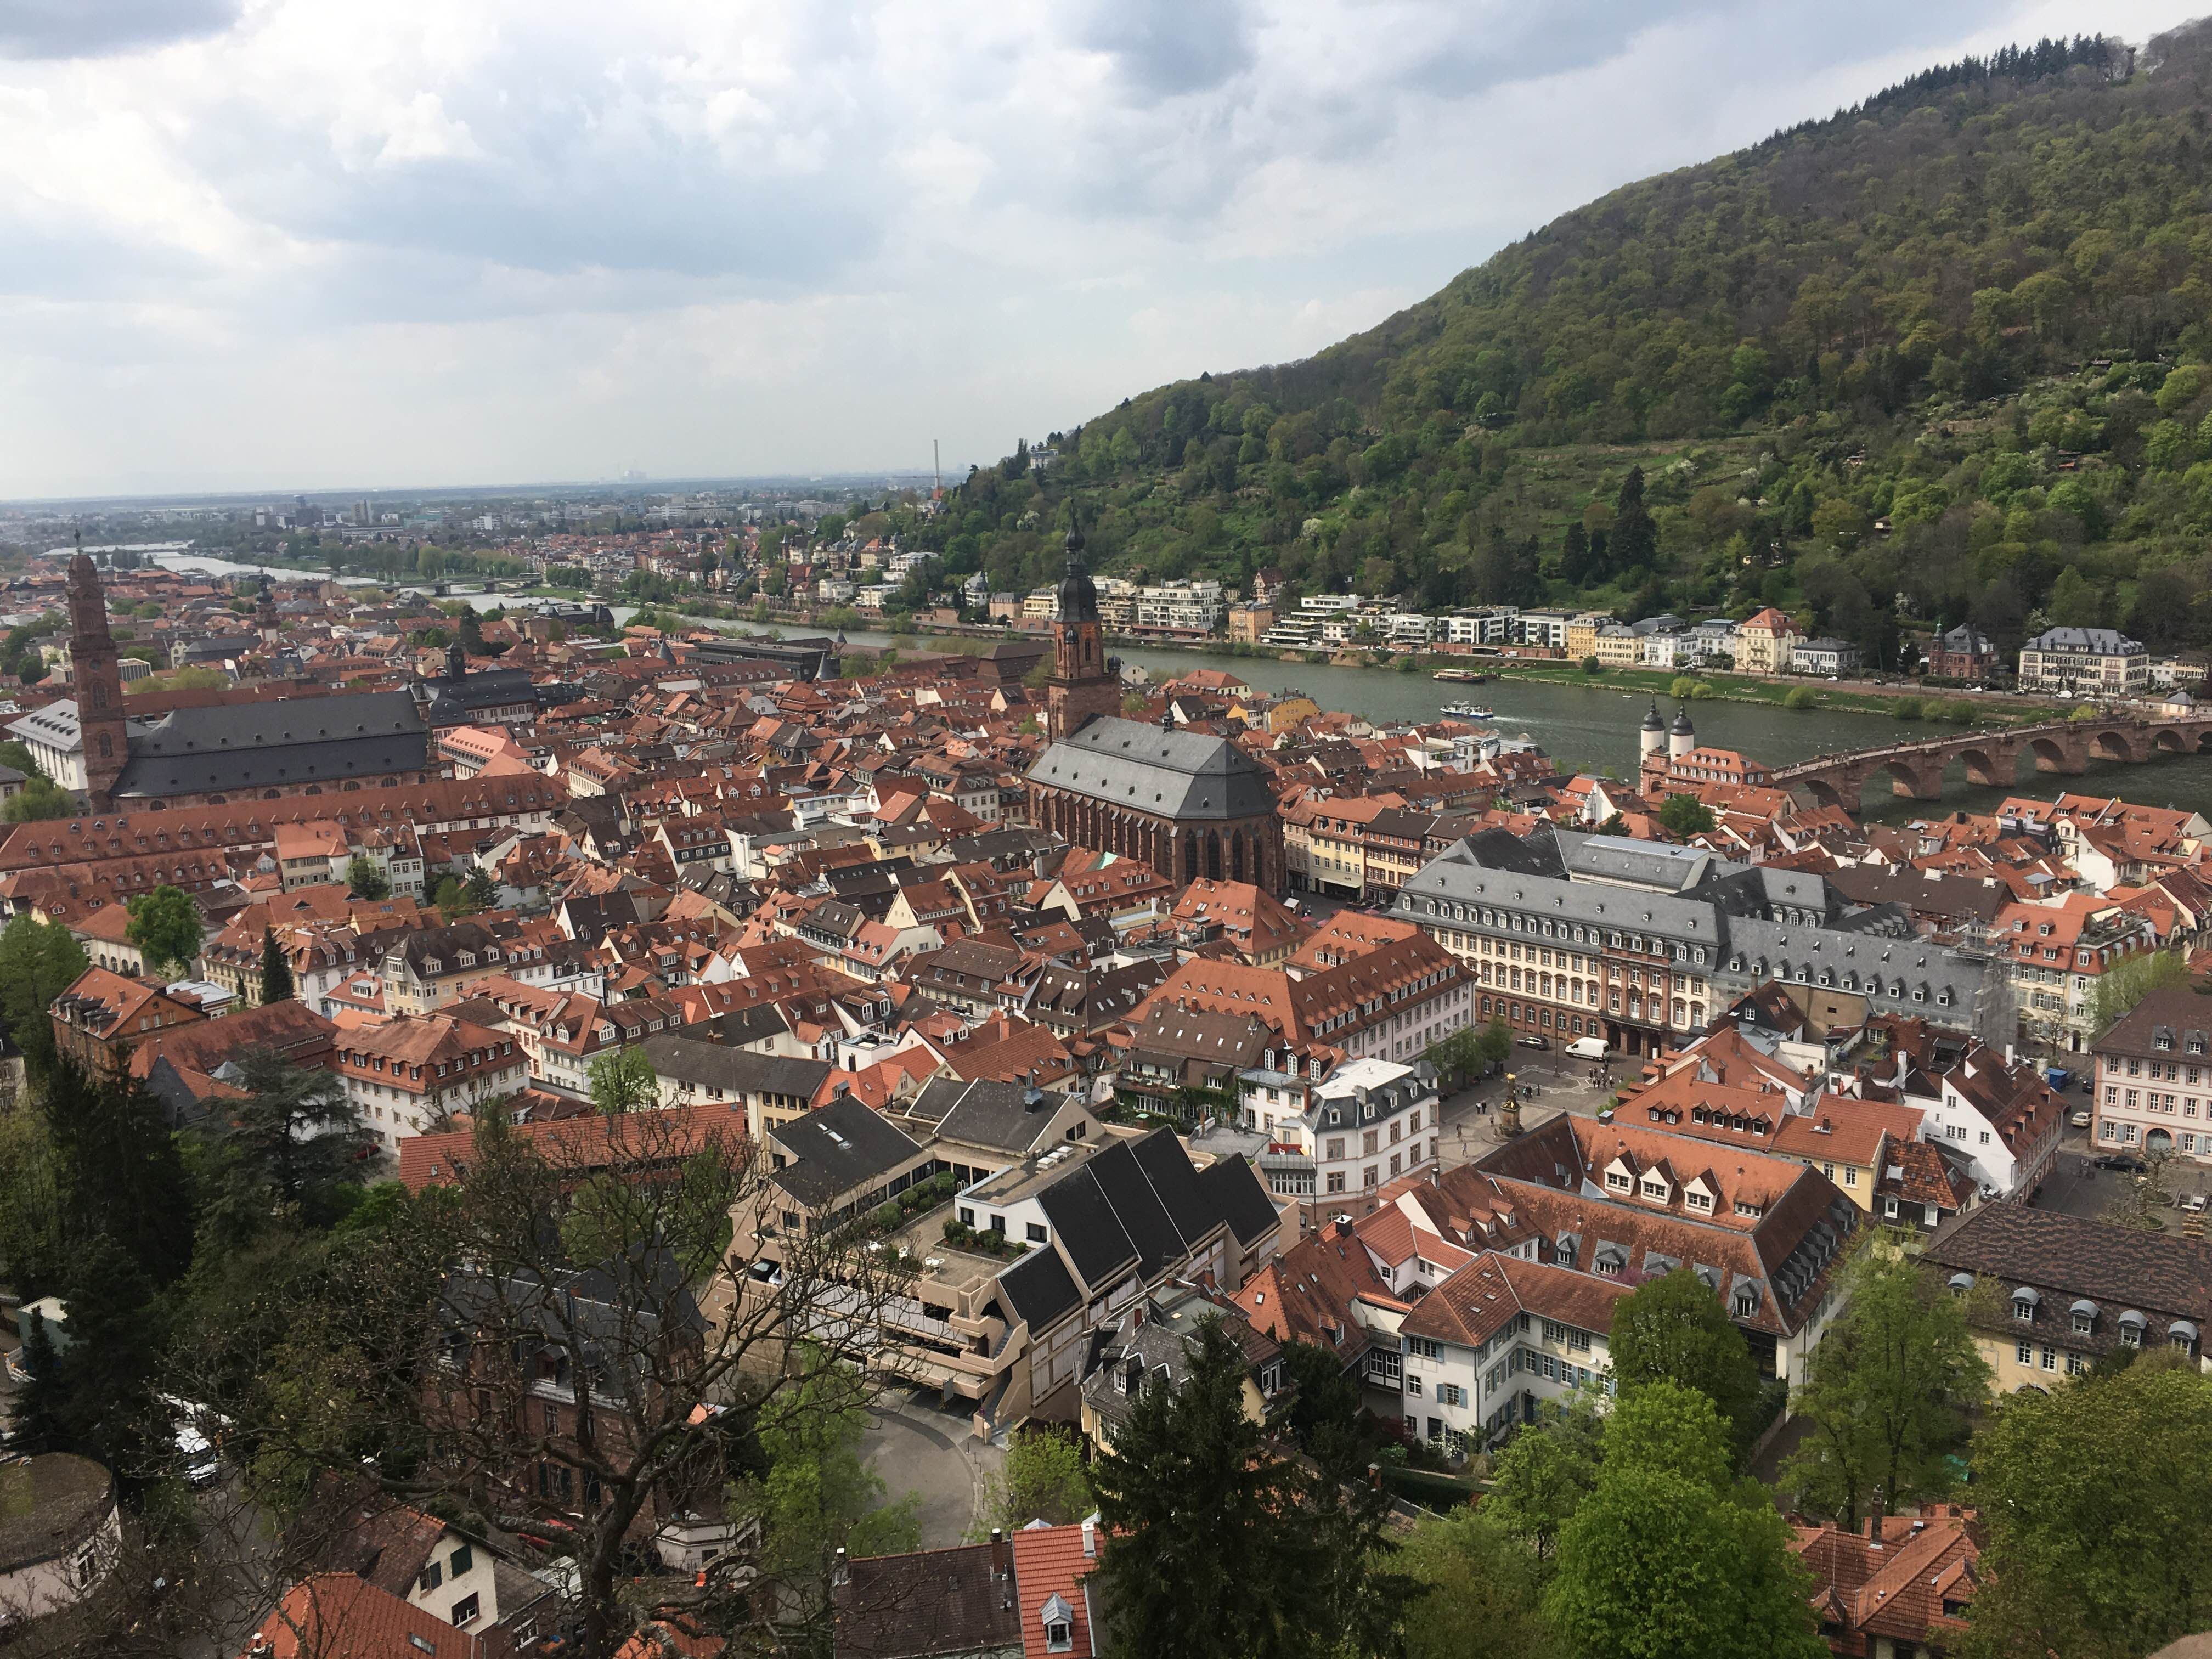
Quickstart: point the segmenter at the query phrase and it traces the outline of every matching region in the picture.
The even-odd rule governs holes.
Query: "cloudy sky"
[[[951,471],[1177,376],[1303,356],[1386,315],[1527,230],[1617,184],[1734,148],[1959,52],[2049,33],[2106,31],[2138,40],[2187,16],[2192,0],[1866,0],[1824,7],[1730,0],[0,0],[0,496],[484,483],[927,466],[935,436]]]

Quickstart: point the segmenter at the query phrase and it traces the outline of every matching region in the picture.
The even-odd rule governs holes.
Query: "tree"
[[[433,902],[448,924],[471,913],[462,881],[449,873],[439,882],[434,892]]]
[[[1801,711],[1818,707],[1818,697],[1810,687],[1798,686],[1788,690],[1783,700],[1783,706],[1791,710]]]
[[[860,1452],[868,1426],[869,1389],[858,1370],[817,1352],[808,1360],[805,1382],[776,1395],[757,1415],[756,1432],[768,1466],[764,1477],[739,1499],[760,1516],[763,1532],[762,1570],[787,1601],[781,1615],[808,1625],[828,1615],[835,1553],[840,1548],[859,1557],[910,1551],[919,1547],[918,1498],[910,1493],[898,1504],[884,1507],[885,1483],[865,1462]]]
[[[1493,1490],[1484,1508],[1529,1547],[1539,1561],[1548,1559],[1555,1551],[1561,1531],[1595,1486],[1605,1424],[1599,1395],[1577,1391],[1559,1404],[1547,1407],[1539,1420],[1521,1429],[1492,1459]]]
[[[1339,1355],[1315,1343],[1294,1340],[1283,1345],[1282,1358],[1284,1382],[1291,1391],[1291,1403],[1286,1423],[1293,1441],[1310,1452],[1328,1437],[1356,1433],[1364,1402],[1358,1385],[1348,1376]]]
[[[1091,1513],[1096,1504],[1079,1443],[1066,1433],[1042,1428],[1014,1437],[1000,1468],[986,1478],[969,1538],[979,1540],[995,1527],[1011,1534],[1039,1519],[1058,1525],[1077,1522]]]
[[[1804,1503],[1855,1530],[1864,1510],[1885,1516],[1904,1504],[1942,1496],[1954,1482],[1949,1461],[1966,1443],[1972,1418],[1987,1397],[1990,1374],[1968,1328],[1961,1304],[1901,1251],[1862,1251],[1846,1273],[1847,1307],[1813,1353],[1796,1408],[1813,1431],[1785,1471],[1785,1481]]]
[[[644,1109],[659,1103],[659,1079],[641,1046],[625,1045],[600,1051],[587,1066],[588,1090],[594,1105],[600,1112],[611,1116]]]
[[[104,1233],[94,1235],[82,1249],[67,1296],[69,1346],[57,1357],[50,1413],[63,1443],[88,1451],[111,1468],[125,1492],[139,1490],[166,1473],[176,1453],[167,1408],[157,1399],[165,1322],[153,1281],[133,1254]]]
[[[200,914],[188,894],[173,885],[161,885],[125,902],[130,918],[125,937],[140,949],[149,968],[169,967],[180,974],[188,972],[199,951],[204,931]]]
[[[260,974],[260,1002],[264,1006],[289,1000],[296,994],[289,955],[270,926],[264,926]]]
[[[852,1549],[896,1547],[911,1538],[890,1525],[836,1535],[858,1492],[863,1515],[876,1512],[858,1442],[871,1386],[901,1368],[896,1346],[872,1351],[866,1377],[809,1339],[817,1331],[884,1328],[889,1298],[910,1293],[911,1275],[826,1212],[807,1211],[798,1225],[733,1232],[732,1217],[778,1216],[793,1203],[738,1121],[707,1123],[690,1114],[648,1111],[586,1116],[547,1135],[485,1113],[440,1184],[399,1207],[397,1224],[329,1235],[329,1268],[294,1285],[250,1364],[256,1381],[234,1431],[261,1501],[289,1520],[329,1476],[374,1468],[388,1496],[417,1506],[458,1506],[503,1527],[559,1535],[572,1565],[560,1623],[574,1627],[579,1655],[606,1659],[629,1633],[630,1553],[652,1507],[717,1504],[735,1483],[764,1520],[762,1544],[726,1552],[688,1593],[686,1619],[729,1635],[789,1615],[778,1638],[812,1650],[827,1638],[823,1602],[830,1565],[797,1522]],[[566,1379],[574,1415],[550,1431],[536,1389],[547,1366]],[[627,1201],[593,1203],[588,1228],[564,1224],[593,1182]]]
[[[1632,466],[1619,489],[1614,503],[1614,518],[1609,542],[1609,561],[1613,572],[1624,574],[1650,566],[1656,550],[1656,528],[1644,500],[1645,481],[1640,466]]]
[[[17,1392],[15,1416],[18,1426],[33,1448],[56,1447],[64,1431],[60,1421],[63,1390],[56,1348],[46,1319],[35,1307],[26,1306],[22,1310],[29,1323],[21,1345],[21,1362],[28,1381]]]
[[[0,822],[16,823],[49,820],[76,815],[80,810],[74,796],[42,775],[33,774],[21,790],[0,805]]]
[[[45,923],[21,912],[0,933],[0,1014],[4,1014],[9,1031],[26,1056],[27,1066],[34,1079],[45,1077],[52,1068],[56,1049],[48,1012],[52,1001],[89,969],[90,963],[82,945],[61,922]]]
[[[1686,841],[1692,836],[1712,831],[1717,826],[1711,811],[1694,796],[1685,793],[1674,793],[1668,797],[1657,815],[1660,823],[1677,839]]]
[[[2191,982],[2186,960],[2179,951],[2159,951],[2128,956],[2100,974],[2091,996],[2091,1021],[2100,1037],[2153,991],[2185,986]]]
[[[2212,1382],[2185,1356],[2148,1352],[2122,1370],[2059,1386],[2048,1395],[2026,1389],[2005,1397],[1974,1448],[1974,1492],[1988,1534],[1970,1636],[1954,1648],[1973,1659],[2035,1653],[2069,1659],[2134,1659],[2212,1623]]]
[[[1405,1650],[1407,1659],[1559,1659],[1565,1651],[1545,1623],[1540,1608],[1541,1575],[1530,1554],[1486,1505],[1481,1510],[1464,1509],[1417,1525],[1400,1559],[1419,1590],[1406,1612]]]
[[[471,910],[478,912],[490,908],[497,900],[498,886],[489,872],[479,867],[471,872],[463,888],[465,899]]]
[[[356,854],[348,862],[346,880],[350,894],[354,898],[368,901],[380,901],[391,896],[390,883],[384,871],[364,854]]]
[[[1815,1659],[1826,1652],[1807,1600],[1812,1579],[1790,1551],[1789,1528],[1756,1484],[1730,1486],[1731,1436],[1707,1395],[1658,1380],[1620,1398],[1606,1431],[1607,1450],[1591,1491],[1561,1531],[1556,1574],[1544,1595],[1544,1611],[1571,1650],[1593,1659]]]
[[[125,1073],[92,1074],[66,1056],[58,1057],[40,1097],[40,1107],[54,1152],[60,1232],[70,1258],[76,1258],[102,1235],[122,1249],[157,1286],[168,1285],[184,1274],[191,1261],[193,1223],[188,1184],[179,1147],[163,1119],[161,1105],[139,1081]]]
[[[1759,1420],[1760,1382],[1750,1351],[1741,1332],[1730,1322],[1715,1291],[1686,1266],[1647,1281],[1616,1305],[1610,1340],[1610,1358],[1622,1395],[1664,1381],[1700,1392],[1711,1399],[1741,1452],[1763,1424]]]
[[[294,1066],[272,1050],[257,1044],[235,1054],[243,1097],[217,1100],[200,1130],[210,1153],[204,1185],[203,1224],[233,1245],[258,1236],[272,1216],[295,1216],[325,1226],[344,1212],[335,1189],[360,1184],[366,1169],[362,1156],[374,1146],[336,1073]]]
[[[1091,1471],[1107,1536],[1099,1572],[1115,1613],[1115,1651],[1162,1659],[1259,1659],[1334,1653],[1372,1631],[1377,1608],[1364,1595],[1402,1595],[1403,1585],[1386,1583],[1369,1559],[1380,1554],[1379,1514],[1348,1516],[1336,1480],[1269,1452],[1243,1407],[1247,1360],[1218,1320],[1206,1320],[1188,1340],[1191,1368],[1180,1387],[1146,1386],[1134,1401],[1111,1455],[1098,1460]]]

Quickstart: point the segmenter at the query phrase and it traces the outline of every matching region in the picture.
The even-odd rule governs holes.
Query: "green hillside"
[[[1786,607],[1887,652],[1899,618],[1977,620],[2008,642],[2041,621],[2122,624],[2161,647],[2212,640],[2212,138],[2206,122],[2212,31],[2195,25],[2136,52],[2103,40],[2049,42],[1933,70],[1847,111],[1719,160],[1632,185],[1560,218],[1375,328],[1297,363],[1201,376],[1152,390],[1063,434],[1042,467],[1025,451],[969,476],[939,525],[949,569],[1019,590],[1047,578],[1071,501],[1103,568],[1154,578],[1280,568],[1297,589],[1405,593],[1425,604],[1604,602],[1629,615]]]

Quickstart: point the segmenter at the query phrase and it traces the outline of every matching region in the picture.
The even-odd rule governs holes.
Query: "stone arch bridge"
[[[1827,755],[1772,770],[1771,785],[1809,795],[1817,802],[1856,812],[1864,786],[1878,774],[1888,774],[1893,794],[1909,799],[1939,799],[1945,770],[1954,758],[1963,761],[1968,781],[1978,786],[2014,788],[2022,750],[2032,753],[2039,773],[2067,775],[2081,774],[2091,758],[2126,763],[2142,762],[2161,755],[2200,752],[2212,738],[2212,712],[2172,718],[2119,717],[2057,720],[2030,726],[1900,743],[1885,747]]]

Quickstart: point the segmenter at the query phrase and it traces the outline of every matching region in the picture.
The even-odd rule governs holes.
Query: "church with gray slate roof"
[[[1095,586],[1084,564],[1081,533],[1071,530],[1054,624],[1054,672],[1048,684],[1048,730],[1054,740],[1027,773],[1031,823],[1078,845],[1144,862],[1179,886],[1198,878],[1250,883],[1272,894],[1282,891],[1285,874],[1281,819],[1266,767],[1224,738],[1121,718],[1115,665],[1103,656]]]

